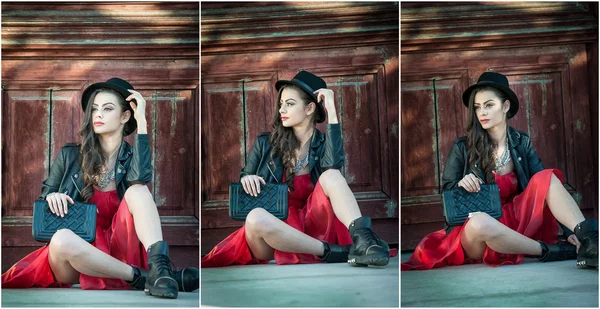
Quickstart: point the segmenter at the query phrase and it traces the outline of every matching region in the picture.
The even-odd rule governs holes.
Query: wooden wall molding
[[[516,46],[520,47],[580,43],[598,41],[598,22],[587,5],[575,2],[533,2],[489,3],[482,2],[430,4],[406,2],[401,4],[401,29],[402,53],[437,52],[448,50],[472,50]]]
[[[202,46],[202,56],[218,53],[243,53],[270,50],[300,50],[305,49],[376,45],[387,43],[397,44],[399,35],[398,10],[398,2],[295,2],[241,3],[203,3],[201,8]]]
[[[77,59],[141,59],[199,59],[199,2],[178,3],[174,2],[145,2],[61,3],[44,4],[40,3],[14,3],[2,3],[2,59],[58,59],[62,58]]]

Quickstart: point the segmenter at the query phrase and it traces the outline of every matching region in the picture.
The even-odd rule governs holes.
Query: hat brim
[[[127,90],[127,89],[111,83],[102,82],[98,82],[91,85],[86,88],[83,93],[82,98],[81,105],[84,112],[85,112],[88,103],[91,95],[95,90],[99,89],[106,88],[114,90],[124,97],[123,98],[125,99],[132,94]],[[125,126],[124,131],[125,136],[129,135],[134,132],[137,128],[137,122],[133,116],[134,112],[130,105],[126,104],[127,110],[131,111],[131,115],[128,124],[131,124]]]
[[[463,104],[468,108],[470,96],[474,89],[483,87],[488,86],[495,88],[501,91],[508,96],[511,103],[510,108],[507,114],[507,118],[509,119],[515,116],[519,109],[519,101],[516,95],[510,88],[498,83],[486,81],[482,81],[467,88],[463,93],[462,100],[463,98]]]
[[[292,80],[280,80],[276,82],[275,87],[278,92],[282,86],[287,85],[293,85],[303,90],[310,95],[313,100],[315,103],[319,112],[316,119],[317,123],[321,123],[325,121],[326,117],[326,113],[324,108],[321,103],[317,101],[317,97],[312,91],[312,89],[310,89],[301,84],[296,82]]]

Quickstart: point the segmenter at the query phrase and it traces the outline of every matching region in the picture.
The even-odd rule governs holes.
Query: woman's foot
[[[350,248],[350,245],[343,246],[335,244],[332,244],[322,241],[324,246],[324,252],[323,256],[316,256],[322,261],[328,263],[346,263],[348,260],[348,256]]]
[[[145,290],[146,294],[166,298],[177,298],[179,289],[177,281],[173,277],[172,270],[170,266],[170,262],[168,244],[163,241],[159,241],[151,245],[147,252],[148,258],[148,267],[149,265],[148,275],[145,286]]]
[[[178,292],[190,292],[198,289],[199,285],[199,271],[197,268],[189,267],[173,272],[173,278],[177,281],[178,287]],[[130,266],[134,269],[134,276],[132,281],[126,281],[132,288],[140,290],[144,290],[146,281],[148,276],[148,271],[144,269],[139,268],[133,265]]]
[[[590,219],[586,219],[575,227],[574,233],[581,244],[577,258],[577,268],[596,267],[597,269],[598,263],[598,224],[596,220]]]
[[[555,244],[550,244],[539,242],[542,248],[542,255],[537,258],[542,262],[546,262],[567,260],[576,259],[577,257],[576,246],[573,245],[566,241],[562,241]]]
[[[389,264],[389,246],[383,241],[376,236],[371,227],[371,221],[370,217],[361,217],[351,222],[349,229],[353,242],[350,248],[348,259],[348,263],[353,266],[383,266]]]

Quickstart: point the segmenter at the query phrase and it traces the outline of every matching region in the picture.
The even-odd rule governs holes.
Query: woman
[[[52,166],[48,177],[43,183],[39,199],[46,200],[53,214],[63,217],[69,210],[69,204],[76,202],[96,203],[98,211],[95,242],[88,243],[68,229],[58,230],[47,245],[33,252],[18,262],[2,275],[2,288],[67,287],[80,282],[82,289],[144,289],[148,295],[177,299],[178,291],[192,291],[199,286],[198,269],[189,268],[173,273],[170,267],[168,244],[163,241],[159,215],[151,194],[146,185],[152,178],[151,154],[145,113],[146,107],[145,99],[125,79],[113,78],[106,82],[91,84],[84,92],[81,100],[84,116],[80,132],[81,144],[66,144],[61,150]],[[123,138],[137,129],[132,148]]]
[[[494,72],[486,72],[481,75],[477,84],[471,86],[463,94],[463,103],[468,107],[467,136],[456,139],[448,156],[443,175],[443,189],[448,190],[460,187],[469,192],[478,192],[482,183],[498,183],[502,205],[502,216],[498,221],[485,213],[475,213],[461,226],[431,233],[422,240],[408,261],[402,264],[402,270],[422,270],[451,265],[479,262],[492,266],[521,263],[525,255],[538,257],[543,262],[577,258],[578,267],[597,267],[598,228],[595,220],[585,219],[577,205],[563,186],[563,174],[557,169],[544,169],[527,135],[508,126],[507,121],[515,115],[519,108],[519,103],[505,76]],[[568,228],[569,242],[558,242],[558,227],[556,220]]]
[[[260,192],[261,186],[267,183],[287,183],[290,191],[288,201],[289,210],[287,220],[281,221],[262,208],[253,209],[246,218],[245,225],[222,241],[206,256],[201,260],[201,267],[214,267],[263,263],[275,259],[277,264],[315,263],[321,261],[332,263],[347,262],[354,266],[383,266],[389,263],[389,248],[385,242],[379,239],[371,229],[370,217],[362,217],[356,200],[339,170],[344,164],[344,154],[340,128],[334,104],[334,94],[320,77],[306,71],[301,71],[291,81],[279,80],[275,86],[278,91],[278,102],[271,123],[272,132],[259,135],[240,175],[242,185],[246,193],[255,196]],[[327,116],[329,120],[325,137],[316,127],[316,123],[324,122]]]

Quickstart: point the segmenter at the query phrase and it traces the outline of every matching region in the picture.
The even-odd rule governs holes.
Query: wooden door
[[[524,42],[527,34],[520,33],[509,39],[494,41],[491,32],[503,28],[494,21],[488,23],[490,35],[475,39],[459,38],[458,32],[453,42],[447,37],[437,39],[438,45],[418,40],[423,33],[417,33],[424,20],[411,19],[427,10],[440,9],[410,3],[407,7],[407,47],[402,54],[402,79],[401,83],[402,109],[402,182],[402,250],[412,250],[426,234],[443,228],[443,215],[441,203],[441,177],[446,159],[454,139],[465,135],[466,110],[461,99],[462,93],[468,86],[474,84],[483,72],[492,71],[506,75],[520,102],[520,109],[517,115],[509,121],[509,125],[528,134],[545,168],[559,168],[565,175],[565,186],[574,197],[586,217],[597,217],[597,172],[593,149],[598,147],[598,141],[592,138],[592,127],[598,116],[590,115],[591,105],[597,104],[597,97],[590,97],[590,87],[597,87],[597,83],[588,83],[589,54],[586,44],[576,42],[528,47]],[[534,7],[550,11],[557,16],[557,24],[562,22],[558,9],[575,11],[582,15],[578,38],[588,38],[589,32],[584,32],[590,13],[571,5],[541,4],[535,3]],[[506,14],[513,9],[511,19],[523,19],[524,12],[508,6],[502,10],[496,5],[464,4],[463,10],[489,14]],[[448,12],[436,17],[436,23],[448,26],[459,23]],[[560,36],[562,40],[575,40],[576,36],[566,31]],[[474,28],[484,20],[470,19]],[[515,44],[515,40],[523,44],[507,48],[506,44]],[[530,23],[541,17],[532,13]],[[462,6],[457,4],[447,10],[452,11]],[[469,20],[469,13],[459,17]],[[545,30],[534,28],[532,32]]]
[[[244,223],[232,220],[228,217],[228,187],[231,182],[239,182],[239,174],[258,134],[268,131],[277,96],[274,86],[278,79],[291,79],[301,68],[323,77],[329,88],[334,91],[336,107],[342,130],[346,161],[341,171],[358,201],[362,213],[373,218],[374,230],[385,240],[397,246],[398,240],[398,163],[398,24],[397,3],[304,3],[291,6],[282,3],[262,4],[234,4],[208,3],[202,5],[202,31],[203,35],[201,84],[202,98],[202,210],[202,254],[206,254],[216,244]],[[298,32],[294,27],[286,27],[282,33],[276,33],[273,27],[287,23],[306,30]],[[327,126],[323,123],[316,127],[324,133]],[[346,27],[356,27],[350,32],[339,31]],[[314,25],[309,21],[319,19],[322,25]],[[275,13],[284,18],[273,19]],[[316,31],[323,35],[307,35]],[[369,28],[377,23],[379,28]]]
[[[148,132],[152,149],[153,179],[148,185],[159,210],[164,238],[170,245],[172,259],[177,267],[198,266],[199,158],[199,128],[198,3],[178,4],[108,3],[43,5],[16,3],[3,5],[2,53],[2,271],[6,270],[16,261],[42,245],[31,238],[32,204],[41,191],[41,185],[62,146],[68,142],[78,142],[78,132],[82,115],[80,102],[82,92],[88,85],[115,77],[120,77],[128,81],[143,95],[147,102]],[[126,37],[115,34],[113,25],[130,29]],[[64,27],[75,24],[79,26],[67,37]],[[124,139],[133,145],[133,134]],[[112,16],[112,23],[107,23],[107,16]],[[84,15],[87,24],[79,23]],[[27,42],[46,42],[37,45]]]

